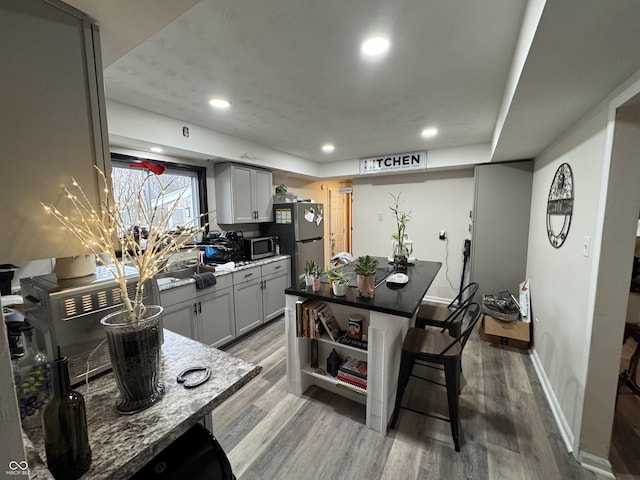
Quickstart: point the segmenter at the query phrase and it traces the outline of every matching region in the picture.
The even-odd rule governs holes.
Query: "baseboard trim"
[[[450,304],[452,300],[452,299],[443,298],[441,297],[437,297],[426,295],[425,295],[422,300],[427,302],[442,303],[446,305]]]
[[[608,459],[596,456],[580,450],[577,457],[581,464],[584,468],[604,477],[613,479],[617,478],[613,472],[612,466]]]
[[[530,355],[534,368],[539,379],[548,402],[560,431],[562,438],[569,453],[573,453],[573,449],[574,435],[570,428],[553,390],[550,382],[543,367],[535,348],[531,351]]]

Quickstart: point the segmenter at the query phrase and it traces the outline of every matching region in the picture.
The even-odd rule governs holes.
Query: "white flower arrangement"
[[[110,196],[109,183],[103,171],[96,167],[104,187],[104,197],[108,200],[100,202],[99,211],[96,210],[76,180],[71,177],[71,187],[62,187],[77,217],[73,219],[62,213],[54,206],[41,203],[46,211],[51,214],[89,250],[111,273],[119,285],[124,307],[129,313],[129,321],[135,322],[142,317],[145,307],[142,301],[145,283],[166,267],[168,256],[182,250],[204,231],[207,224],[195,226],[183,230],[179,237],[164,236],[165,232],[169,231],[169,223],[175,210],[179,206],[180,196],[164,212],[160,200],[169,186],[163,187],[156,174],[150,172],[137,189],[114,202],[109,202]],[[131,297],[126,288],[127,284],[126,265],[137,268],[139,278]],[[144,200],[144,195],[147,183],[156,181],[160,192],[152,206]],[[148,226],[148,237],[145,244],[141,240],[141,232],[133,226]],[[193,222],[198,221],[207,214],[202,214]]]

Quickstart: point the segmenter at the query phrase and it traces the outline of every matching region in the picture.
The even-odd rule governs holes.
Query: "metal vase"
[[[162,317],[163,307],[154,305],[147,307],[139,320],[131,322],[128,311],[121,311],[110,314],[101,319],[101,324],[105,327],[111,362],[114,374],[120,395],[116,402],[116,411],[125,414],[131,414],[146,409],[158,401],[164,393],[164,386],[159,380],[161,344],[162,340]]]

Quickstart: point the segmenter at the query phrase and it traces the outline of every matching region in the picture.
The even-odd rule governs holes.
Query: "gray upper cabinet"
[[[217,163],[215,167],[216,207],[217,223],[222,224],[250,223],[269,222],[273,220],[272,205],[272,172],[234,163]]]
[[[52,217],[46,214],[40,203],[54,204],[63,211],[69,212],[61,187],[74,177],[97,209],[104,194],[94,166],[98,167],[110,174],[110,165],[98,31],[81,12],[54,0],[4,0],[0,5],[0,43],[3,47],[1,81],[3,126],[0,132],[3,158],[0,162],[0,176],[3,180],[2,233],[0,237],[0,263],[18,263],[34,259],[71,256],[85,253],[79,243]]]

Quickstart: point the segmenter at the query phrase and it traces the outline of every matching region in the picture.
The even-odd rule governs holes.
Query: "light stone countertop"
[[[92,466],[83,478],[100,479],[125,479],[131,476],[162,450],[258,374],[262,368],[218,350],[165,329],[161,360],[161,378],[165,388],[165,394],[159,402],[144,411],[130,415],[121,415],[115,411],[115,401],[119,394],[112,372],[90,381],[88,393],[85,385],[74,388],[85,397],[89,440],[92,451]],[[38,429],[27,433],[31,446],[25,441],[32,478],[47,479],[49,471],[36,461],[46,459],[42,431]],[[186,389],[176,381],[177,375],[187,368],[202,365],[211,368],[211,377],[207,382],[195,388]]]
[[[252,261],[245,265],[235,267],[232,271],[227,270],[215,272],[214,275],[217,277],[230,274],[258,266],[267,265],[267,264],[281,260],[290,258],[290,255],[275,255],[277,256],[269,257],[264,259]],[[169,282],[163,283],[159,282],[158,287],[160,292],[178,287],[195,283],[195,280],[191,277],[179,279]],[[166,271],[163,276],[166,277],[171,277],[171,271]],[[210,267],[216,265],[207,265]]]

